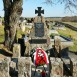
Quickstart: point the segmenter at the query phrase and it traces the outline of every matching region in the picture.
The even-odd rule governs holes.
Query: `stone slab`
[[[21,51],[20,44],[14,44],[13,49],[13,57],[20,57],[21,56],[21,52],[19,51]]]
[[[3,58],[5,59],[0,58],[0,77],[9,77],[9,58]]]
[[[51,76],[49,77],[63,77],[63,63],[60,58],[50,58],[52,70],[51,68],[51,75],[50,73]]]
[[[18,77],[31,77],[31,58],[29,57],[20,57],[22,58],[18,58]]]

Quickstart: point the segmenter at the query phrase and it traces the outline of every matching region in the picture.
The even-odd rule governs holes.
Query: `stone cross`
[[[39,13],[38,14],[38,16],[41,16],[41,13],[44,14],[44,10],[41,10],[42,7],[38,7],[38,10],[35,10],[35,14]]]

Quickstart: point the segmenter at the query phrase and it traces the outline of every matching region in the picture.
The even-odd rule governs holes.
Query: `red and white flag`
[[[34,63],[36,66],[41,65],[48,64],[49,62],[47,54],[43,49],[39,48],[37,48],[35,53],[34,56]]]

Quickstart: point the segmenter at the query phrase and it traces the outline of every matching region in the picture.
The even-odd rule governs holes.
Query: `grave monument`
[[[34,25],[32,29],[31,28],[31,33],[29,37],[29,41],[28,46],[26,44],[26,48],[25,55],[30,55],[30,51],[35,48],[39,48],[37,47],[42,48],[45,50],[49,49],[50,39],[47,34],[48,34],[48,31],[47,26],[46,26],[44,17],[41,15],[41,13],[44,14],[44,10],[41,10],[42,7],[38,7],[38,10],[35,10],[35,14],[37,14],[39,15],[35,17],[34,20]]]

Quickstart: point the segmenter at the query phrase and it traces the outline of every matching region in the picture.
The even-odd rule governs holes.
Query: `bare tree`
[[[3,0],[4,10],[4,23],[5,27],[4,25],[5,39],[5,43],[4,41],[5,46],[9,49],[12,49],[13,45],[16,40],[16,35],[17,23],[19,19],[20,15],[21,17],[22,11],[22,6],[23,0]]]

